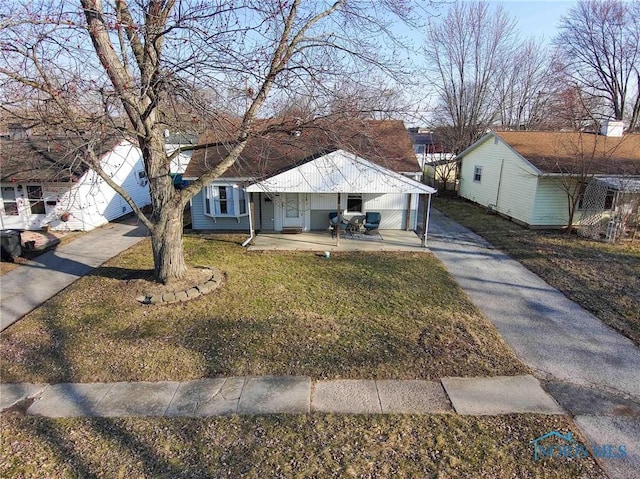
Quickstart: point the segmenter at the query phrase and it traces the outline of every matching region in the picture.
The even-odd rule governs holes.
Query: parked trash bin
[[[2,261],[13,261],[13,258],[22,254],[21,237],[21,232],[17,230],[8,229],[0,231],[0,243],[2,251]]]

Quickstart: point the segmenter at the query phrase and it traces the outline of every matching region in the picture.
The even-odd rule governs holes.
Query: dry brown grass
[[[476,309],[436,259],[425,253],[335,253],[329,261],[312,253],[251,253],[239,246],[240,237],[186,235],[186,259],[194,266],[216,266],[227,276],[224,288],[186,303],[157,306],[140,304],[134,299],[148,290],[143,279],[151,267],[150,243],[143,242],[96,270],[92,275],[82,278],[0,335],[0,372],[5,382],[65,382],[186,380],[204,377],[254,375],[304,375],[316,378],[439,378],[445,376],[513,375],[527,372],[487,320]]]
[[[1,429],[0,476],[28,478],[55,477],[104,477],[276,478],[303,477],[332,478],[355,477],[378,478],[573,478],[606,479],[592,458],[569,459],[557,458],[534,462],[531,440],[552,430],[570,431],[581,440],[569,418],[537,415],[516,415],[489,417],[469,417],[446,414],[421,416],[335,415],[312,414],[214,418],[126,418],[122,419],[92,418],[54,420],[45,418],[12,415],[3,418]]]

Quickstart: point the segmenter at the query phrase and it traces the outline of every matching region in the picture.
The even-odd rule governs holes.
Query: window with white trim
[[[204,203],[204,207],[206,216],[219,217],[237,217],[248,215],[247,198],[245,190],[241,187],[229,185],[211,185],[205,188]]]
[[[481,182],[483,166],[475,166],[474,171],[474,177],[473,181],[476,182],[480,183]]]

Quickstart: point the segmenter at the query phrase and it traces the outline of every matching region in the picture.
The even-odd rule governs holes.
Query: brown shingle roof
[[[82,145],[65,137],[54,137],[34,136],[23,139],[0,138],[0,179],[4,182],[65,182],[78,180],[89,168],[80,159]],[[109,151],[120,141],[116,138],[112,138],[107,141],[100,142],[99,155],[103,155]]]
[[[608,137],[591,133],[567,132],[497,132],[495,133],[507,143],[522,156],[544,173],[558,173],[575,172],[576,168],[587,167],[589,174],[619,174],[640,175],[640,134],[627,134],[622,137]]]
[[[338,122],[316,121],[297,126],[290,124],[279,124],[272,122],[262,122],[261,128],[263,132],[251,138],[238,161],[222,176],[261,179],[295,167],[314,158],[338,149],[343,149],[396,172],[417,172],[419,168],[410,139],[402,121],[351,120]],[[195,151],[184,175],[188,178],[199,177],[214,167],[228,152],[228,146],[222,144]],[[200,137],[200,143],[210,143],[221,140],[219,132],[209,131]],[[299,131],[299,137],[292,133]]]

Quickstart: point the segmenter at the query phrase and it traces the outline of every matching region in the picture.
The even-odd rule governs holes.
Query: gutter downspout
[[[249,193],[251,194],[250,198],[249,213],[248,217],[249,219],[249,224],[250,236],[242,243],[242,247],[245,247],[254,239],[255,235],[253,224],[253,216],[254,204],[253,193]]]

